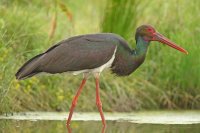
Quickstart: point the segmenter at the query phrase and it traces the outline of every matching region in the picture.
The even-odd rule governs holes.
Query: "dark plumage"
[[[107,68],[111,68],[112,72],[120,76],[125,76],[130,74],[134,71],[144,62],[146,54],[150,41],[158,41],[162,43],[166,44],[186,54],[187,54],[187,51],[177,45],[156,31],[152,26],[148,25],[143,25],[139,27],[138,26],[135,37],[136,41],[136,49],[132,50],[128,45],[126,41],[121,37],[117,35],[109,33],[94,34],[90,34],[72,37],[68,39],[62,41],[58,43],[49,49],[45,52],[34,57],[28,61],[20,68],[16,74],[16,79],[22,79],[30,77],[41,72],[51,73],[74,72],[83,73],[84,77],[75,97],[74,98],[70,110],[69,116],[67,122],[67,126],[69,126],[72,117],[73,111],[77,103],[78,97],[86,82],[89,73],[93,73],[95,77],[96,89],[96,104],[100,113],[103,125],[106,125],[102,109],[102,106],[99,93],[99,76],[100,72]]]
[[[53,73],[51,74],[58,73],[67,72],[88,69],[93,69],[103,65],[110,60],[114,52],[115,48],[117,48],[115,59],[112,65],[113,72],[119,75],[124,75],[120,72],[126,72],[125,68],[126,63],[126,59],[129,55],[133,53],[132,51],[124,39],[117,35],[109,33],[102,33],[100,34],[90,34],[78,36],[73,37],[62,41],[53,46],[45,52],[34,57],[25,63],[19,70],[16,74],[17,79],[21,79],[32,76],[38,73],[42,72]],[[118,61],[123,61],[119,64]],[[127,53],[124,56],[123,53]],[[130,75],[130,72],[126,73]]]

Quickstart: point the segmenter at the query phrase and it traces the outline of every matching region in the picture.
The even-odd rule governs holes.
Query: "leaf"
[[[52,17],[51,22],[51,26],[48,34],[50,39],[54,37],[52,36],[54,36],[57,24],[57,13],[55,13]]]
[[[65,4],[60,2],[59,5],[60,9],[65,13],[70,22],[72,22],[73,17],[71,12],[69,10]]]

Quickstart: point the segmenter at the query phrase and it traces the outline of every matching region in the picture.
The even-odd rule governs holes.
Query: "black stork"
[[[96,86],[96,104],[100,113],[100,114],[104,128],[106,125],[102,108],[102,104],[100,99],[99,90],[99,77],[101,72],[106,68],[110,68],[112,72],[119,76],[127,76],[133,72],[144,62],[147,50],[149,46],[151,41],[157,41],[167,45],[180,51],[188,55],[188,52],[156,31],[152,26],[148,25],[142,25],[137,28],[135,36],[136,44],[136,49],[134,50],[130,48],[128,44],[123,38],[118,35],[110,33],[89,34],[72,37],[62,41],[58,43],[50,48],[45,52],[38,55],[34,57],[28,61],[20,68],[16,74],[16,77],[18,80],[28,78],[39,73],[44,72],[53,74],[58,73],[69,72],[75,75],[82,73],[84,77],[80,86],[72,102],[71,106],[70,111],[66,125],[69,126],[75,106],[76,106],[78,98],[85,84],[89,74],[93,74],[95,78]]]

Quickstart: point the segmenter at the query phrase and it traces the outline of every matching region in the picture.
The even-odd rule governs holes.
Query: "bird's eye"
[[[151,28],[147,28],[147,32],[154,33],[155,31],[155,30]]]
[[[150,28],[146,29],[150,32],[153,32],[153,29]]]

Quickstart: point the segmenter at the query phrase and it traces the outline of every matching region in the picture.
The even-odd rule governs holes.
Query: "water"
[[[104,113],[107,121],[107,127],[105,131],[107,133],[189,133],[200,133],[200,111],[188,111],[170,112],[162,111],[160,112],[144,112],[122,113]],[[55,113],[47,112],[49,113],[37,112],[25,112],[27,113],[9,114],[0,116],[0,133],[60,133],[67,133],[68,131],[65,125],[65,120],[68,113]],[[102,123],[101,125],[100,117],[98,113],[75,113],[72,120],[71,127],[72,133],[101,133],[102,129]]]

